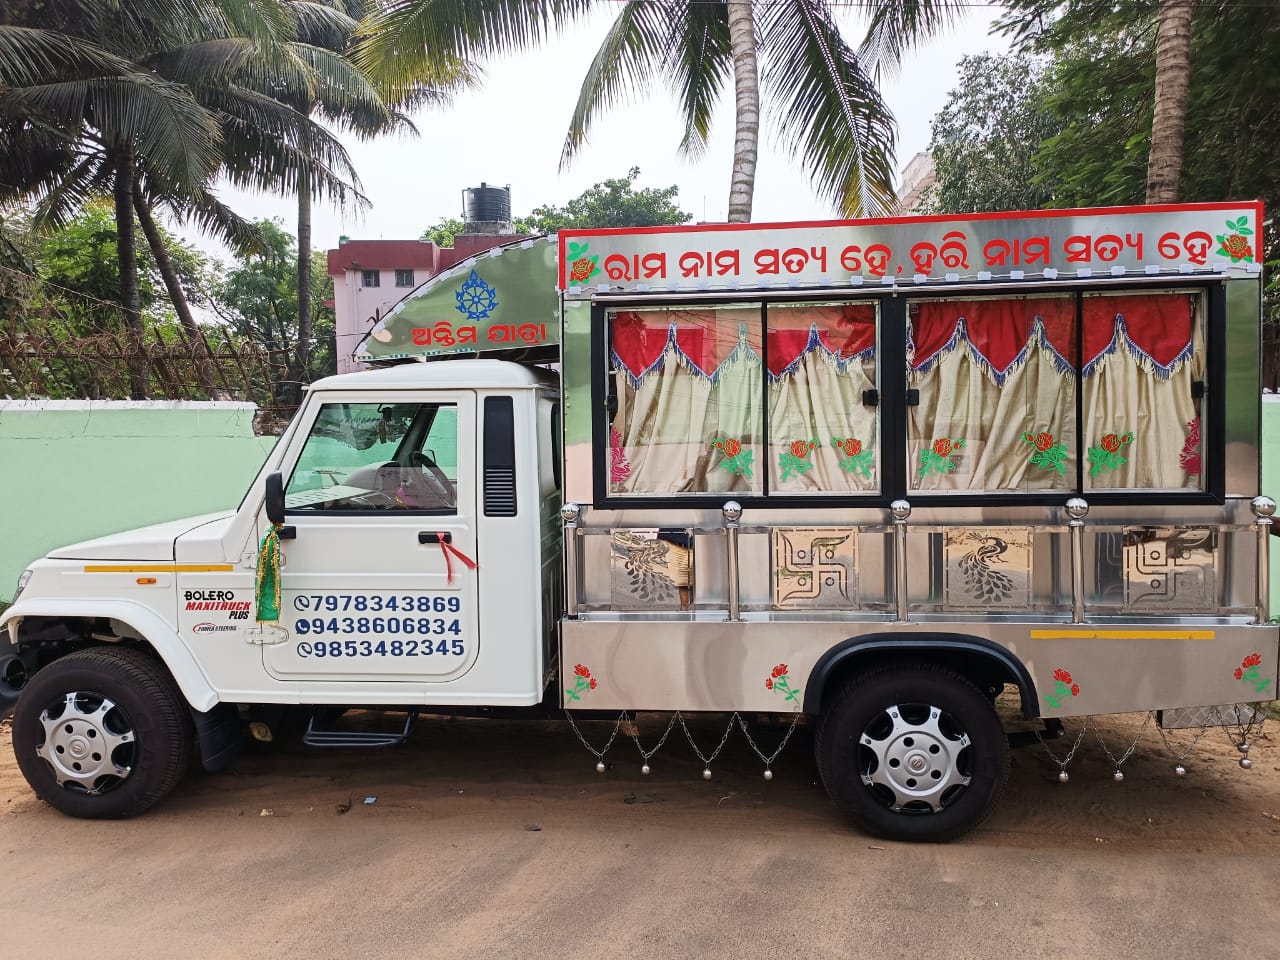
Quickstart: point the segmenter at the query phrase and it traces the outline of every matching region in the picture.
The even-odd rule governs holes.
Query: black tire
[[[839,809],[867,833],[895,840],[938,842],[950,841],[980,825],[994,807],[1009,775],[1008,739],[988,697],[966,678],[941,666],[896,664],[878,667],[853,677],[823,711],[815,746],[820,774],[827,791]]]
[[[13,716],[13,743],[18,766],[38,797],[65,814],[82,818],[123,818],[140,815],[169,794],[188,768],[194,733],[187,704],[164,667],[152,657],[138,651],[119,648],[92,648],[71,653],[38,671],[22,691]]]

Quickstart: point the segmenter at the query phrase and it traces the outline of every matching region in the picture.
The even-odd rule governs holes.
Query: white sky
[[[641,168],[638,188],[679,185],[678,203],[698,220],[721,221],[725,219],[733,141],[733,111],[731,79],[716,117],[706,153],[697,163],[682,159],[677,152],[681,131],[675,99],[663,86],[609,111],[589,130],[590,140],[567,171],[559,171],[560,150],[581,81],[613,17],[606,10],[531,53],[487,66],[483,87],[460,95],[450,107],[424,111],[415,117],[419,138],[387,137],[368,143],[346,142],[372,207],[360,212],[317,204],[313,209],[313,245],[320,250],[336,246],[340,234],[355,239],[416,239],[427,226],[445,217],[462,215],[462,190],[482,183],[511,187],[513,214],[519,216],[544,203],[562,205],[598,181],[625,176],[632,165]],[[974,6],[951,33],[909,57],[897,79],[885,83],[882,90],[898,122],[897,170],[928,145],[931,119],[941,109],[956,81],[956,65],[963,55],[1007,49],[1004,39],[987,35],[997,7]],[[753,211],[754,222],[830,218],[835,211],[812,193],[801,165],[775,146],[766,103]],[[296,231],[296,204],[291,198],[226,190],[221,193],[236,211],[251,218],[280,217],[290,232]],[[841,25],[851,44],[864,34],[855,9],[841,15]],[[182,234],[206,251],[226,256],[218,242],[184,230]]]

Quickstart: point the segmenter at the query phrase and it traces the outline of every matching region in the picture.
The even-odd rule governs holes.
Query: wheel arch
[[[841,680],[857,671],[888,660],[914,658],[943,664],[978,684],[991,680],[1014,684],[1019,690],[1022,716],[1026,719],[1034,719],[1040,715],[1036,688],[1030,673],[1020,659],[1006,648],[986,638],[965,634],[938,632],[905,637],[899,634],[870,634],[852,638],[834,646],[821,656],[810,673],[805,689],[804,712],[812,716],[822,715],[824,702],[839,688]]]
[[[33,599],[14,604],[0,616],[0,630],[7,629],[14,650],[20,653],[24,645],[24,633],[30,633],[35,626],[82,621],[94,622],[106,619],[128,628],[131,637],[148,649],[167,670],[190,707],[195,711],[208,712],[219,702],[219,697],[190,650],[170,623],[153,609],[132,601],[94,598]],[[97,640],[102,646],[109,646],[113,640]]]

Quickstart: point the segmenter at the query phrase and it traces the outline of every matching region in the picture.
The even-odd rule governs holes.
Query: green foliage
[[[925,204],[929,212],[944,213],[1037,209],[1054,205],[1053,181],[1039,178],[1041,146],[1062,131],[1062,122],[1045,106],[1052,93],[1043,63],[1025,54],[1004,56],[986,55],[964,57],[959,64],[959,82],[942,111],[933,119],[930,149],[938,179]]]
[[[263,239],[262,248],[255,252],[239,254],[217,289],[214,307],[239,335],[249,338],[281,357],[294,354],[298,340],[298,281],[295,237],[283,229],[279,220],[262,220],[255,223]],[[321,305],[333,299],[333,283],[327,272],[324,253],[312,252],[312,296],[314,305],[313,340],[308,367],[303,376],[306,383],[336,371],[334,310]],[[284,392],[287,384],[276,384],[277,397]]]
[[[534,208],[529,217],[517,221],[517,230],[522,233],[554,233],[564,229],[607,228],[683,224],[692,219],[692,215],[680,209],[677,200],[679,187],[634,189],[634,184],[640,174],[639,167],[632,167],[625,178],[616,178],[597,183],[562,207],[543,205]]]
[[[424,230],[419,239],[425,242],[433,242],[442,247],[454,247],[454,237],[464,229],[464,222],[455,216],[441,219],[431,226]]]
[[[616,178],[597,183],[563,206],[543,205],[534,208],[528,216],[516,218],[513,222],[517,234],[552,234],[564,229],[581,229],[669,225],[688,223],[693,217],[678,206],[678,186],[636,189],[634,185],[641,172],[638,167],[631,167],[625,178]],[[434,242],[441,246],[453,246],[455,236],[463,230],[464,223],[456,218],[442,218],[423,232],[420,239]]]

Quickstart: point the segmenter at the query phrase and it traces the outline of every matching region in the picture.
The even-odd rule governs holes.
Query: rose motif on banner
[[[779,456],[780,471],[780,480],[785,481],[795,474],[805,475],[814,465],[807,459],[810,452],[821,444],[816,440],[801,440],[792,441],[789,450]]]
[[[1091,468],[1089,472],[1090,477],[1094,477],[1103,470],[1111,470],[1116,469],[1128,462],[1126,458],[1120,454],[1121,449],[1131,443],[1134,438],[1133,432],[1127,432],[1122,435],[1111,433],[1105,434],[1101,439],[1098,446],[1089,448],[1088,453]]]
[[[599,266],[599,257],[589,255],[589,244],[570,241],[567,248],[567,258],[569,265],[569,285],[584,284],[600,271]]]
[[[939,438],[934,440],[931,447],[921,451],[921,468],[919,474],[921,478],[935,472],[944,474],[955,470],[957,465],[952,458],[957,451],[964,449],[967,441],[963,438],[953,440],[946,438]]]
[[[1230,220],[1226,221],[1227,233],[1215,236],[1220,246],[1216,253],[1230,257],[1232,263],[1237,263],[1243,261],[1252,261],[1255,253],[1246,237],[1250,236],[1254,233],[1248,226],[1247,217],[1242,215],[1239,219],[1234,221]]]
[[[1046,432],[1040,432],[1036,434],[1023,433],[1024,442],[1032,445],[1035,449],[1028,460],[1032,465],[1055,471],[1061,474],[1065,473],[1065,459],[1068,451],[1064,444],[1056,442],[1053,434]]]
[[[719,449],[725,457],[718,465],[737,475],[750,479],[752,475],[753,450],[744,446],[740,440],[735,438],[718,438],[711,441],[710,446]]]
[[[836,448],[842,456],[840,467],[845,471],[851,473],[856,472],[865,479],[870,479],[873,461],[873,453],[868,450],[864,450],[861,441],[856,438],[842,438],[832,437],[831,446]]]

